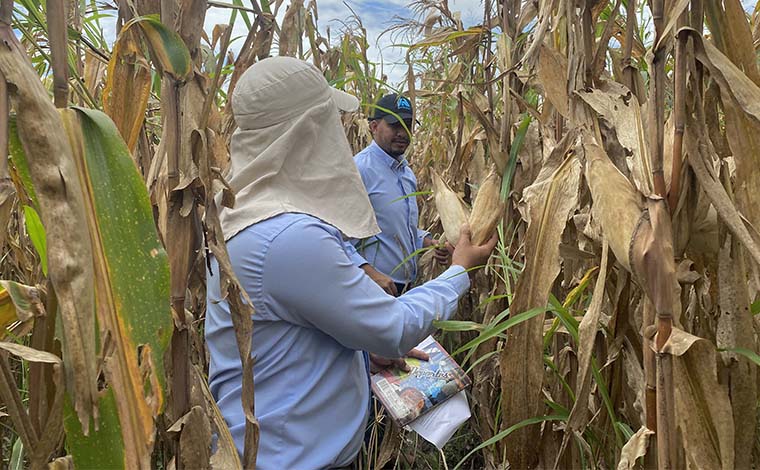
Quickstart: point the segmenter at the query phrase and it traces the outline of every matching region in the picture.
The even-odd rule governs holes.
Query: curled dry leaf
[[[108,66],[107,78],[103,94],[103,109],[113,120],[131,152],[134,151],[145,117],[151,85],[151,70],[140,43],[139,28],[123,28],[116,42]]]
[[[206,407],[210,410],[211,420],[214,426],[217,437],[216,446],[216,450],[210,458],[210,465],[212,469],[227,470],[238,470],[242,469],[240,461],[234,441],[227,425],[219,409],[206,381],[202,379],[203,375],[196,365],[194,365],[192,371],[198,379],[194,381],[199,385],[205,402]]]
[[[603,149],[586,136],[583,144],[586,160],[585,177],[590,189],[593,202],[592,209],[595,217],[601,224],[606,239],[617,260],[627,269],[631,272],[631,265],[629,254],[632,238],[641,218],[644,206],[641,195],[625,176],[618,170],[607,156]]]
[[[0,280],[0,329],[4,328],[16,321],[26,321],[36,316],[44,315],[45,310],[40,297],[40,293],[37,287],[28,286],[11,281]]]
[[[655,434],[654,431],[650,430],[643,426],[628,440],[628,441],[623,447],[621,451],[620,459],[618,463],[617,470],[634,470],[636,468],[636,461],[640,458],[646,455],[649,438]]]
[[[190,411],[174,423],[166,432],[179,435],[180,445],[183,449],[181,456],[184,468],[205,469],[209,469],[211,452],[210,446],[211,438],[211,432],[209,420],[201,406],[193,406]]]

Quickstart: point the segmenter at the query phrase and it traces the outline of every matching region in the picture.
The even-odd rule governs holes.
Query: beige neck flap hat
[[[229,240],[246,227],[279,214],[292,212],[312,215],[336,227],[348,238],[365,238],[379,233],[373,209],[355,164],[340,119],[339,111],[355,111],[359,103],[355,97],[330,87],[320,71],[314,66],[289,56],[264,59],[250,67],[241,77],[232,96],[233,113],[239,127],[233,135],[231,145],[231,166],[227,179],[236,196],[234,209],[224,208],[219,215],[225,240]]]

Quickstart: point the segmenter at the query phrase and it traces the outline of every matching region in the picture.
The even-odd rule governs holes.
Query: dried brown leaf
[[[201,182],[206,189],[205,212],[206,241],[211,252],[218,262],[219,272],[211,274],[207,282],[219,282],[222,295],[229,304],[238,349],[242,366],[242,407],[245,418],[245,427],[244,448],[242,464],[243,468],[255,467],[259,440],[259,426],[255,414],[253,364],[254,360],[251,354],[251,342],[253,331],[253,319],[254,312],[253,303],[235,275],[224,240],[214,195],[211,190],[215,176],[209,164],[209,152],[206,144],[209,139],[206,132],[195,131],[194,147],[199,167]]]
[[[203,379],[203,375],[195,364],[192,369],[196,379],[194,383],[198,384],[205,403],[206,408],[210,410],[211,418],[217,437],[216,446],[216,450],[210,458],[210,466],[212,469],[225,470],[238,470],[242,468],[235,444],[228,427],[221,413],[211,392],[208,387],[207,381]]]
[[[201,406],[193,406],[188,413],[183,416],[172,425],[166,432],[180,435],[181,458],[185,468],[204,469],[209,469],[211,452],[210,446],[211,440],[211,431],[209,421]]]
[[[720,311],[716,336],[716,345],[722,349],[741,348],[747,350],[755,350],[755,343],[753,323],[753,317],[750,311],[750,302],[743,249],[729,232],[724,242],[718,260],[718,304]],[[729,394],[733,411],[735,443],[736,468],[748,468],[752,466],[752,455],[744,450],[752,447],[755,438],[757,403],[757,368],[746,356],[729,353],[721,353],[728,368],[729,380]]]
[[[631,262],[629,254],[632,239],[641,218],[644,207],[641,194],[637,191],[631,183],[611,162],[602,148],[586,137],[584,148],[586,159],[585,177],[591,192],[593,202],[592,209],[594,216],[601,224],[605,237],[617,260],[627,269],[631,272]]]
[[[630,251],[632,272],[635,280],[639,283],[653,304],[658,317],[664,315],[672,315],[674,321],[678,322],[681,311],[677,293],[679,288],[676,275],[672,241],[672,231],[669,213],[664,199],[646,199],[646,208],[632,238]]]
[[[704,39],[696,30],[689,28],[683,28],[678,32],[678,36],[685,35],[692,38],[694,42],[696,59],[708,69],[712,78],[719,84],[724,102],[728,100],[734,100],[744,113],[754,120],[760,123],[760,88],[740,69],[725,55],[712,44]]]
[[[8,222],[9,222],[11,216],[14,203],[16,199],[16,191],[10,179],[5,179],[0,176],[0,246],[4,246],[7,233]]]
[[[591,391],[591,365],[592,353],[598,328],[605,291],[608,257],[608,243],[606,238],[603,243],[601,262],[598,275],[592,296],[592,301],[579,326],[578,353],[578,376],[576,388],[576,399],[568,420],[565,431],[565,442],[569,439],[574,431],[583,432],[588,422],[588,398]]]
[[[747,92],[757,96],[760,83],[760,71],[756,59],[751,30],[743,7],[739,0],[727,0],[723,2],[710,2],[707,11],[708,22],[714,37],[710,43],[703,42],[705,57],[717,65],[727,60],[736,67],[726,72],[725,81],[718,80],[723,104],[726,136],[725,142],[728,146],[735,159],[737,169],[734,184],[737,206],[755,227],[760,227],[760,194],[757,190],[760,185],[760,172],[756,171],[760,164],[760,125],[757,121],[757,116],[752,117],[742,112],[740,102],[731,98],[730,94],[739,98],[742,86],[748,88]],[[708,131],[717,134],[711,125]],[[734,78],[744,78],[743,84]],[[731,90],[727,89],[726,85],[730,86]]]
[[[0,342],[0,348],[13,354],[25,360],[38,363],[59,364],[63,361],[57,356],[48,352],[35,349],[19,344],[7,342]]]
[[[555,49],[545,45],[541,46],[537,70],[539,82],[544,89],[545,96],[558,112],[565,118],[569,117],[567,82],[567,71],[568,63],[567,58]]]
[[[592,109],[614,129],[619,143],[630,152],[627,163],[634,183],[640,192],[646,195],[652,194],[653,188],[651,164],[642,117],[642,113],[637,98],[626,88],[621,85],[606,81],[605,90],[595,89],[576,92]]]
[[[296,56],[298,53],[298,46],[300,42],[303,27],[302,23],[302,19],[304,8],[304,0],[292,0],[282,20],[279,37],[279,55],[284,56]]]
[[[684,141],[687,151],[689,163],[700,185],[712,203],[721,219],[734,236],[739,240],[756,263],[760,266],[760,245],[752,235],[722,184],[711,169],[712,156],[710,154],[710,148],[699,136],[688,133]],[[697,129],[694,120],[687,117],[687,129]]]
[[[568,219],[578,204],[581,169],[577,156],[570,154],[549,178],[539,181],[526,190],[526,197],[529,201],[529,223],[525,241],[526,264],[517,285],[513,302],[510,307],[511,316],[546,305],[551,287],[559,271],[559,247],[562,233]],[[511,426],[528,418],[538,416],[542,405],[543,361],[543,314],[521,323],[508,330],[506,344],[501,354],[502,392],[502,414],[504,427]],[[513,468],[529,468],[535,466],[538,458],[537,447],[539,427],[534,425],[517,430],[502,441],[508,461]]]
[[[731,406],[727,391],[723,386],[718,383],[716,369],[716,352],[714,347],[708,340],[694,336],[678,328],[673,328],[671,335],[663,348],[663,353],[674,355],[674,374],[676,415],[682,438],[687,461],[692,468],[734,469],[734,426]]]
[[[151,69],[147,59],[144,55],[140,40],[139,27],[133,25],[122,30],[116,42],[108,65],[107,78],[103,95],[103,109],[115,123],[130,151],[134,151],[144,119],[151,87]]]
[[[636,468],[636,461],[640,458],[646,455],[646,453],[650,436],[655,435],[654,431],[650,430],[645,427],[641,427],[628,441],[623,447],[621,451],[620,459],[618,463],[617,470],[632,470]]]

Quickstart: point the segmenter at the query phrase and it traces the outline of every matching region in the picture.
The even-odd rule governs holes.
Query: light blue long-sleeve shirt
[[[246,228],[227,243],[235,272],[255,307],[252,353],[255,358],[255,409],[261,432],[257,467],[264,470],[295,469],[304,470],[347,466],[360,450],[368,412],[369,386],[362,349],[388,357],[400,357],[433,331],[433,319],[448,319],[455,311],[459,297],[469,289],[469,279],[461,266],[453,266],[437,278],[397,298],[387,295],[349,257],[350,252],[337,229],[309,215],[291,213],[279,215]],[[218,265],[213,257],[208,278],[205,335],[210,354],[209,385],[234,438],[238,451],[242,453],[245,421],[241,403],[242,370],[227,302],[221,300]]]
[[[430,234],[418,228],[419,215],[416,197],[410,194],[417,192],[417,180],[404,158],[396,160],[373,142],[356,155],[354,159],[372,204],[381,233],[371,238],[352,242],[362,257],[379,271],[391,277],[395,283],[408,284],[413,282],[417,275],[417,256],[411,257],[405,262],[409,255],[422,248],[424,238]]]

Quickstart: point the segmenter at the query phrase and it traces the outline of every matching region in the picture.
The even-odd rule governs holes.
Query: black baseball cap
[[[394,124],[400,120],[411,120],[413,116],[411,101],[405,96],[394,93],[383,96],[377,103],[369,119],[370,121],[378,119],[383,119],[390,124]]]

